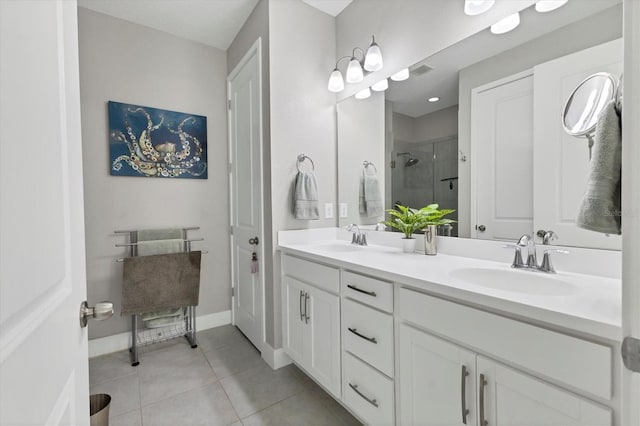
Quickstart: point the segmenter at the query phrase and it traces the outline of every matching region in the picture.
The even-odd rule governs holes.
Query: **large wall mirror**
[[[578,228],[575,223],[589,176],[590,159],[587,139],[568,135],[563,128],[562,113],[567,99],[582,80],[593,73],[604,72],[619,77],[622,71],[622,5],[620,0],[574,1],[552,12],[539,14],[533,6],[520,12],[521,24],[513,31],[501,35],[492,34],[488,28],[415,64],[408,64],[409,78],[403,81],[389,81],[389,88],[364,99],[349,98],[337,103],[338,137],[339,226],[354,223],[372,228],[386,218],[383,209],[391,209],[397,204],[418,208],[433,203],[456,210],[454,217],[458,222],[451,232],[453,236],[514,241],[521,235],[553,230],[558,237],[553,244],[610,249],[621,249],[621,236],[598,233]]]

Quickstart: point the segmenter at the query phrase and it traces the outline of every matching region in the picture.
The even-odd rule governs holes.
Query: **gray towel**
[[[598,232],[609,234],[621,234],[621,127],[620,118],[615,107],[615,101],[611,101],[599,115],[596,128],[593,156],[591,160],[588,182],[576,222],[579,227]]]
[[[141,314],[189,306],[196,306],[199,302],[199,295],[201,256],[201,251],[125,258],[123,272],[122,305],[121,315]]]
[[[293,198],[293,213],[295,218],[301,220],[315,220],[319,219],[318,197],[317,183],[313,172],[300,171],[297,175],[295,183]]]
[[[184,240],[181,238],[177,239],[158,240],[144,241],[139,241],[137,244],[137,256],[143,256],[176,253],[184,251]]]
[[[137,237],[138,241],[162,240],[173,239],[179,239],[183,238],[183,233],[182,229],[178,228],[168,228],[164,229],[146,229],[137,231]]]
[[[382,216],[384,210],[382,205],[381,192],[379,187],[379,183],[376,172],[365,167],[362,174],[360,182],[359,210],[361,215],[365,215],[368,217]]]

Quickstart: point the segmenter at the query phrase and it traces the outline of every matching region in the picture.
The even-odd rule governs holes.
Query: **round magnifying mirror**
[[[563,114],[563,125],[566,132],[573,136],[589,136],[595,129],[597,122],[598,116],[603,109],[611,100],[615,99],[617,88],[616,81],[612,75],[608,73],[596,73],[583,80],[574,90],[566,102]]]

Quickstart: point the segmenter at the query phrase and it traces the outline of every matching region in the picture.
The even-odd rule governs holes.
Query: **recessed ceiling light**
[[[390,77],[393,81],[403,81],[409,78],[409,70],[410,69],[406,68],[394,74]]]
[[[428,103],[429,102],[433,103],[438,101],[441,99],[438,97],[432,97],[428,99]]]
[[[464,10],[465,14],[472,16],[481,14],[489,10],[494,4],[496,0],[465,0]]]
[[[366,88],[356,93],[355,96],[356,99],[365,99],[370,97],[371,96],[371,92],[369,88]]]
[[[520,16],[518,12],[510,15],[496,23],[491,26],[491,32],[494,34],[501,34],[506,33],[514,29],[519,25],[520,21]]]
[[[536,3],[535,8],[536,11],[541,13],[548,12],[552,11],[561,7],[566,4],[569,0],[541,0]]]

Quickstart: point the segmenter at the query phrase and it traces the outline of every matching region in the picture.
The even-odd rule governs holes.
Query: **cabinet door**
[[[308,287],[304,284],[286,275],[283,280],[284,288],[284,301],[283,306],[284,310],[283,339],[283,347],[286,353],[297,363],[302,363],[304,355],[304,335],[305,331],[304,308],[304,297]]]
[[[484,419],[487,425],[496,426],[509,426],[513,425],[526,426],[532,426],[551,425],[555,426],[612,425],[611,410],[566,391],[502,365],[478,355],[477,360],[478,386],[484,390],[478,389],[478,407],[479,413],[484,408]],[[481,380],[481,376],[486,381],[483,387]]]
[[[400,425],[472,425],[476,423],[475,396],[475,354],[402,323],[400,327],[399,373],[400,393]],[[463,416],[463,404],[465,411],[470,410]]]
[[[340,297],[312,287],[307,287],[307,291],[310,297],[306,300],[306,308],[309,319],[305,332],[305,360],[302,365],[311,375],[337,398],[341,397],[340,362]]]

